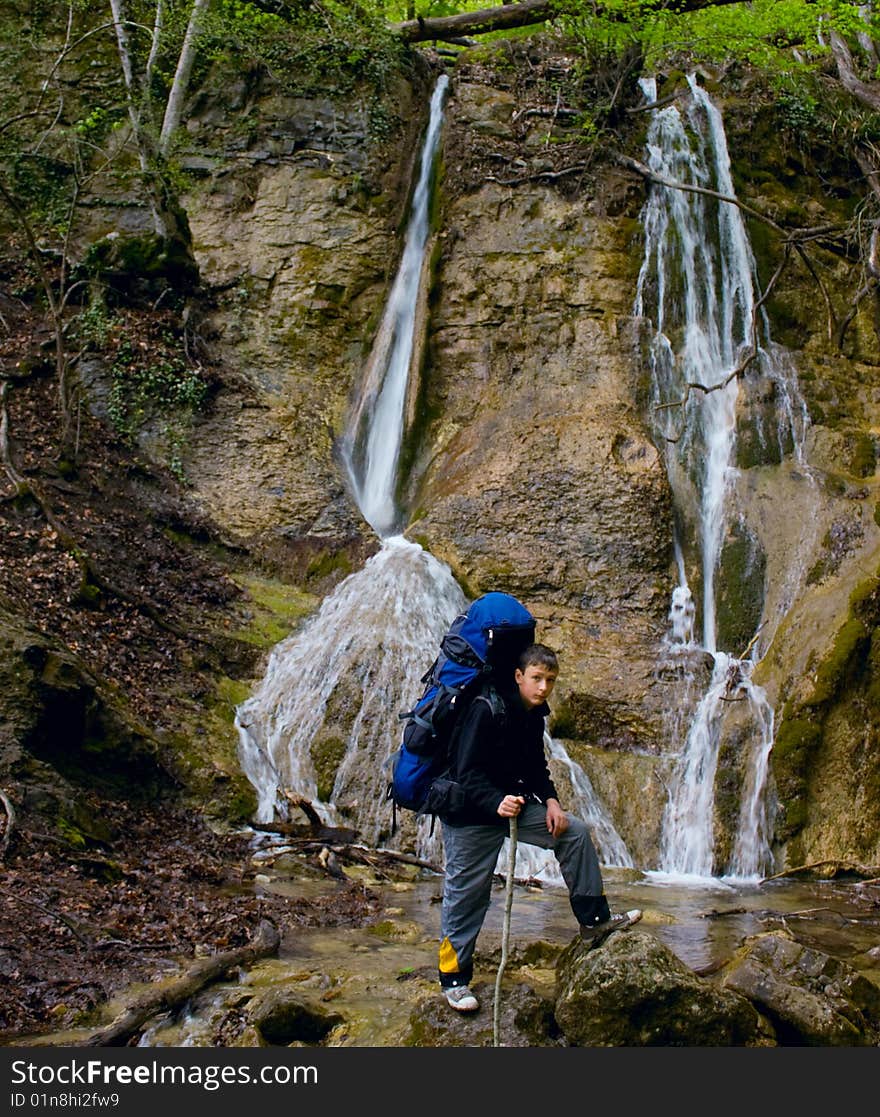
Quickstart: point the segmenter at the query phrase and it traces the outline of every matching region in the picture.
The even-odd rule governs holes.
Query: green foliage
[[[783,85],[776,98],[776,108],[782,127],[799,139],[804,139],[814,133],[819,121],[819,101],[804,88],[791,86],[787,88]]]
[[[182,462],[188,422],[203,405],[207,396],[207,385],[200,372],[187,361],[174,337],[167,331],[158,345],[136,346],[127,338],[120,340],[110,369],[111,381],[108,405],[109,416],[116,431],[127,441],[133,441],[147,420],[158,419],[165,444],[169,468],[182,483],[185,479]]]
[[[111,131],[125,119],[122,106],[114,106],[110,107],[99,105],[88,110],[84,116],[73,124],[74,133],[89,143],[96,144],[103,142]]]
[[[117,320],[108,310],[103,298],[93,298],[89,303],[77,316],[74,324],[73,331],[77,339],[84,344],[101,350],[107,346],[112,329],[117,324]]]
[[[68,162],[49,154],[13,151],[5,153],[0,152],[0,167],[6,187],[17,199],[29,222],[37,229],[55,236],[63,235],[68,221],[72,168]]]
[[[581,46],[585,60],[592,65],[620,57],[633,48],[639,51],[646,71],[685,60],[721,64],[738,61],[773,71],[790,70],[794,67],[815,68],[828,56],[827,35],[831,27],[850,37],[861,31],[876,34],[880,28],[875,16],[867,24],[860,13],[860,5],[842,0],[830,0],[820,6],[797,0],[755,0],[751,3],[731,4],[680,14],[655,0],[603,0],[599,15],[596,6],[583,0],[558,0],[559,26]],[[798,47],[799,62],[792,56],[792,47]]]
[[[377,90],[385,89],[390,75],[404,64],[406,50],[389,28],[386,18],[377,5],[350,5],[339,0],[317,0],[284,6],[284,16],[268,13],[245,0],[224,0],[211,9],[205,28],[204,49],[206,59],[217,64],[241,65],[241,55],[268,70],[282,87],[294,93],[329,92],[336,94],[351,93],[361,82]]]

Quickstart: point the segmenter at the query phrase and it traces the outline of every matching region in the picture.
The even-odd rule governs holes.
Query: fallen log
[[[455,41],[473,35],[522,27],[554,19],[557,14],[553,7],[552,0],[524,0],[524,3],[510,4],[446,17],[428,18],[418,18],[391,25],[391,30],[396,32],[408,43],[431,41]]]
[[[168,986],[154,990],[137,999],[110,1023],[85,1039],[70,1045],[84,1047],[101,1047],[122,1046],[154,1016],[178,1008],[207,985],[221,978],[231,970],[275,953],[280,943],[280,933],[274,924],[264,920],[260,925],[252,940],[243,946],[202,959]]]
[[[468,46],[467,37],[528,26],[555,20],[561,12],[553,0],[524,0],[518,3],[507,4],[445,17],[427,18],[421,17],[388,25],[406,42],[444,41]],[[667,0],[664,6],[668,11],[678,14],[741,2],[741,0]],[[592,16],[614,18],[614,13],[594,2],[591,9]]]
[[[270,823],[251,823],[252,828],[257,832],[275,834],[298,841],[310,841],[314,840],[347,843],[355,840],[359,832],[351,828],[326,826],[322,825],[316,828],[309,824],[301,824],[286,822],[274,822]]]
[[[833,858],[796,866],[764,878],[760,883],[802,875],[805,875],[824,880],[837,878],[842,875],[860,877],[867,880],[877,877],[877,866],[868,866]]]

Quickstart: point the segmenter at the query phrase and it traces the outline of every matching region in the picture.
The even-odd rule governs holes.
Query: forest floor
[[[13,1046],[26,1035],[55,1033],[83,1021],[93,1010],[131,985],[151,982],[184,972],[198,958],[229,950],[252,941],[262,921],[271,921],[282,936],[299,927],[359,926],[376,916],[379,909],[371,891],[357,882],[333,883],[321,897],[299,898],[256,891],[248,835],[240,833],[215,834],[197,815],[175,808],[145,808],[94,799],[115,838],[102,849],[77,852],[66,849],[48,834],[24,828],[16,832],[0,876],[0,1045]]]
[[[62,450],[52,333],[36,308],[32,275],[0,246],[0,634],[22,659],[0,665],[0,836],[0,1044],[66,1028],[125,987],[184,969],[194,958],[246,944],[265,918],[283,930],[302,925],[357,925],[375,914],[372,895],[360,885],[334,885],[323,899],[301,900],[256,894],[247,832],[208,823],[182,769],[175,770],[172,747],[151,753],[151,735],[173,741],[180,709],[199,710],[212,694],[218,675],[249,677],[259,650],[233,639],[248,601],[234,578],[231,553],[170,470],[162,469],[82,407],[78,410],[74,461]],[[116,316],[117,344],[147,352],[174,326],[172,315],[122,311]],[[118,754],[102,752],[101,727],[115,696],[121,696],[123,746]],[[246,566],[253,556],[240,552],[233,557]],[[30,302],[14,293],[30,286]]]

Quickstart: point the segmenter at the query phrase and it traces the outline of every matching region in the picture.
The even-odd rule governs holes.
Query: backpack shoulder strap
[[[501,724],[506,718],[506,708],[503,699],[496,689],[492,684],[487,684],[481,689],[480,693],[476,695],[475,701],[483,701],[489,706],[493,720]]]

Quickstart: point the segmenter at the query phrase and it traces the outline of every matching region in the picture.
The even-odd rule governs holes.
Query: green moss
[[[318,600],[315,596],[292,585],[274,579],[250,575],[235,575],[234,580],[247,592],[250,606],[247,625],[233,633],[238,640],[263,648],[272,647],[290,634],[293,629],[317,607]]]
[[[337,772],[340,764],[345,755],[347,749],[346,744],[341,738],[335,736],[313,741],[310,750],[313,766],[316,774],[318,798],[324,802],[331,800]]]
[[[222,720],[227,721],[230,725],[234,724],[235,710],[240,705],[250,696],[251,688],[247,682],[223,676],[218,680],[215,691],[216,697],[215,707]]]
[[[812,758],[822,743],[822,730],[820,724],[803,717],[794,717],[788,720],[783,720],[779,728],[771,755],[771,764],[779,801],[780,810],[776,822],[776,836],[779,841],[788,841],[801,830],[806,821],[806,789]]]
[[[340,572],[344,575],[351,573],[351,563],[348,556],[343,552],[322,552],[311,560],[306,570],[305,576],[307,581],[319,581],[335,573]]]
[[[56,830],[58,835],[65,844],[74,849],[85,849],[88,843],[83,833],[68,820],[63,817],[59,817],[56,822]]]
[[[865,695],[869,710],[874,712],[875,720],[880,714],[880,628],[876,628],[872,634],[870,646],[866,660],[868,673],[865,682]]]
[[[851,437],[849,448],[850,453],[849,470],[853,476],[862,478],[873,475],[877,466],[876,447],[873,437],[864,432],[859,432]]]
[[[880,617],[880,576],[874,575],[859,582],[850,593],[849,602],[850,610],[856,615],[863,618],[869,623],[876,624]]]
[[[812,694],[803,705],[808,708],[825,705],[838,695],[854,662],[866,653],[869,634],[864,623],[856,618],[851,618],[840,628],[830,653],[821,664],[816,674],[816,681]]]
[[[383,920],[369,926],[367,930],[371,934],[377,937],[390,941],[399,937],[399,927],[391,920]]]
[[[782,807],[781,816],[777,821],[777,833],[780,839],[786,840],[800,832],[806,824],[808,816],[807,803],[804,796],[800,795],[786,801]]]
[[[773,750],[774,764],[790,764],[802,761],[812,753],[821,743],[822,735],[820,726],[806,718],[794,718],[783,722],[778,730]]]
[[[779,841],[789,841],[807,822],[808,783],[815,757],[824,742],[826,717],[852,693],[870,709],[875,709],[880,695],[880,647],[877,624],[880,613],[880,578],[872,575],[854,587],[849,599],[850,615],[838,631],[828,654],[813,668],[815,681],[811,693],[800,703],[789,702],[784,707],[771,756],[771,761],[780,807],[780,814],[776,824],[776,835]],[[788,851],[789,860],[795,857],[791,845]]]
[[[722,550],[720,566],[724,576],[718,578],[717,611],[717,626],[719,646],[730,649],[734,654],[742,653],[748,645],[760,622],[763,610],[766,558],[756,539],[739,523],[735,523]]]

